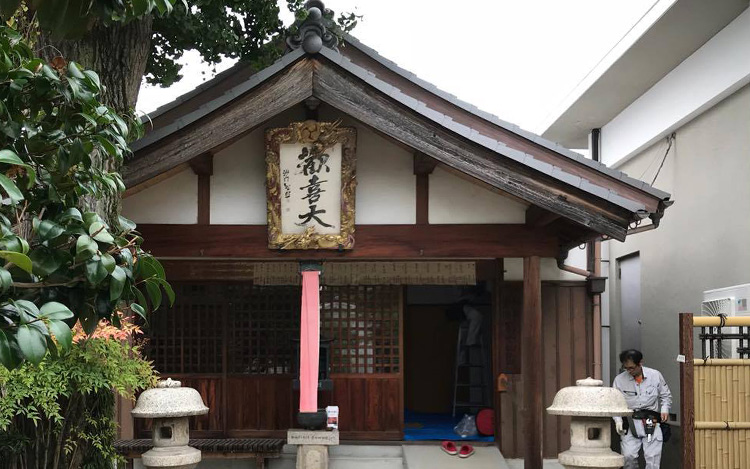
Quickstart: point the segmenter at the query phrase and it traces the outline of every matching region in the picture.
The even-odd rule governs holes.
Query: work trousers
[[[646,437],[636,437],[629,432],[621,437],[621,452],[625,459],[625,463],[622,469],[638,469],[638,458],[641,447],[643,448],[645,463],[646,461],[646,469],[659,469],[663,442],[659,439],[654,438],[650,443]]]

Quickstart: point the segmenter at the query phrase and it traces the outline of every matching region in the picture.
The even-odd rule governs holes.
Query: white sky
[[[472,104],[531,131],[540,132],[539,124],[644,14],[657,0],[464,0],[457,2],[442,0],[326,0],[325,5],[337,12],[351,11],[365,16],[353,32],[355,37],[407,70]],[[137,106],[138,111],[148,112],[190,90],[211,76],[195,54],[186,54],[182,81],[167,89],[143,86]]]

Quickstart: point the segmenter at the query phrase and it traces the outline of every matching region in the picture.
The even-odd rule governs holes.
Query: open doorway
[[[476,418],[480,411],[492,408],[491,379],[491,351],[490,296],[483,286],[472,288],[448,286],[411,286],[407,288],[404,314],[404,440],[457,440],[462,439],[453,429],[466,414]],[[482,319],[477,331],[469,334],[469,321],[463,307],[468,304]],[[477,434],[464,439],[476,441],[494,441],[494,437]]]

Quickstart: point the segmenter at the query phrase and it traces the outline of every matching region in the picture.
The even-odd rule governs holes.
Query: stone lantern
[[[620,416],[628,416],[632,414],[619,390],[602,386],[602,381],[588,378],[576,381],[576,386],[565,387],[556,394],[552,404],[547,410],[550,414],[571,416],[571,448],[558,456],[559,463],[567,468],[621,468],[624,464],[623,456],[611,451],[611,417]]]
[[[139,396],[135,407],[130,413],[137,418],[153,418],[153,448],[142,455],[142,461],[145,467],[162,468],[193,469],[201,459],[201,452],[189,446],[189,417],[208,413],[209,409],[205,406],[200,395],[195,389],[181,386],[181,382],[168,379],[158,383],[156,388],[146,390]]]

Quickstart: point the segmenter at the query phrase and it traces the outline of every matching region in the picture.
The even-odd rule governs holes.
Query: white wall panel
[[[362,126],[358,126],[357,161],[356,213],[355,222],[359,224],[416,224],[416,181],[413,172],[413,154]]]
[[[213,164],[214,173],[211,179],[211,224],[232,224],[265,225],[267,221],[266,194],[265,184],[264,135],[265,129],[261,128],[256,130],[225,149],[215,154]]]
[[[123,199],[122,206],[122,215],[138,223],[169,224],[197,224],[197,177],[190,168],[155,185]]]
[[[492,223],[525,223],[525,217],[526,205],[507,197],[502,196],[440,168],[436,168],[430,176],[429,189],[429,224]]]
[[[748,9],[689,57],[602,128],[602,161],[609,166],[619,166],[674,130],[685,124],[750,82],[750,9]]]

